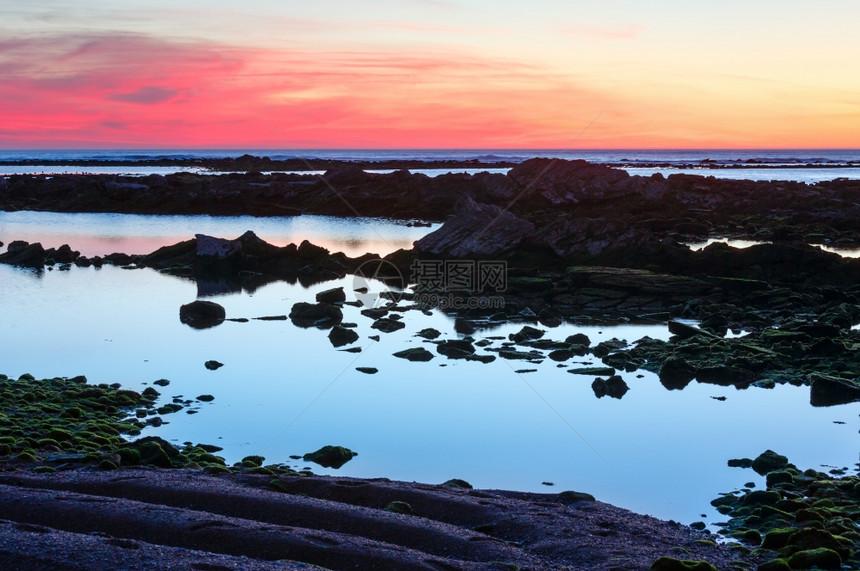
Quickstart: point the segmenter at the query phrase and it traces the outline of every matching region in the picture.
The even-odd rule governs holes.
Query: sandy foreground
[[[734,558],[727,548],[696,542],[708,536],[681,525],[638,514],[597,501],[579,500],[560,495],[465,489],[438,485],[333,477],[277,477],[256,475],[212,476],[196,470],[127,468],[114,471],[76,469],[49,474],[15,471],[0,473],[0,557],[4,569],[304,569],[312,568],[347,569],[648,569],[660,555],[707,560],[723,570]],[[393,502],[407,502],[413,514],[396,513],[385,508]]]

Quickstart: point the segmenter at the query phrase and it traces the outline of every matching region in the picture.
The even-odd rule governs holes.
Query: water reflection
[[[414,241],[439,227],[437,223],[427,227],[409,227],[402,222],[385,219],[363,218],[342,218],[312,215],[292,217],[213,216],[141,215],[98,213],[0,212],[0,241],[23,240],[30,242],[41,242],[46,248],[67,243],[84,256],[101,256],[117,252],[129,254],[147,254],[159,248],[186,240],[198,233],[233,239],[250,229],[265,241],[278,246],[297,244],[306,239],[333,252],[340,251],[352,257],[368,253],[387,254],[401,248],[410,249]]]
[[[404,313],[404,329],[381,334],[356,307],[344,306],[344,320],[355,322],[360,354],[333,349],[325,330],[298,328],[288,321],[253,321],[253,317],[288,314],[294,302],[312,302],[317,292],[342,285],[352,300],[353,276],[307,288],[300,283],[272,282],[250,290],[209,297],[225,307],[228,318],[249,318],[248,322],[227,322],[208,330],[194,330],[180,323],[177,309],[197,297],[197,286],[191,281],[172,278],[147,269],[130,271],[114,267],[46,272],[37,280],[28,272],[0,265],[2,373],[16,376],[29,371],[38,377],[84,374],[93,382],[118,382],[137,391],[159,378],[170,379],[162,398],[214,394],[213,403],[196,405],[200,414],[165,414],[165,425],[145,431],[178,441],[210,442],[223,446],[229,462],[255,452],[276,463],[332,443],[346,446],[361,453],[337,474],[436,482],[459,476],[480,487],[546,491],[539,483],[554,480],[557,490],[576,489],[635,510],[686,522],[717,515],[707,503],[720,492],[760,478],[725,466],[728,457],[753,457],[770,447],[801,465],[853,463],[856,435],[852,426],[832,423],[856,419],[857,406],[813,409],[807,387],[777,386],[771,390],[742,390],[693,382],[681,391],[667,391],[652,372],[636,371],[618,373],[629,388],[623,399],[594,398],[593,376],[572,375],[552,359],[526,364],[500,359],[488,364],[445,359],[415,333],[428,326],[438,329],[442,339],[460,339],[450,317],[435,310],[430,316],[413,310]],[[643,337],[668,339],[666,325],[579,326],[567,324],[547,330],[546,339],[562,340],[578,332],[587,335],[593,345],[616,338],[631,343]],[[480,352],[499,347],[523,324],[505,324],[477,335],[490,341]],[[414,363],[393,357],[393,352],[412,347],[428,347],[435,357],[427,363]],[[569,359],[568,367],[602,365],[592,354]],[[212,358],[225,364],[215,372],[205,369],[204,363]],[[379,369],[374,376],[355,371],[360,365]],[[520,368],[537,369],[532,373],[516,373]]]

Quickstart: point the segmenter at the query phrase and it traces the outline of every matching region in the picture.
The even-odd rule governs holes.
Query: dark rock
[[[442,227],[415,242],[414,246],[419,255],[457,258],[483,256],[498,256],[513,251],[535,234],[535,227],[532,223],[522,219],[500,206],[489,204],[481,204],[469,197],[464,197],[456,207],[457,214],[446,222]]]
[[[303,454],[302,460],[313,462],[327,468],[338,469],[358,454],[344,447],[327,445],[316,451],[311,453]]]
[[[581,345],[587,347],[591,346],[591,342],[588,336],[582,333],[577,333],[569,336],[565,339],[565,343],[571,345]]]
[[[446,340],[438,343],[436,347],[437,352],[452,359],[464,359],[475,353],[475,348],[471,342],[464,340]]]
[[[516,343],[520,343],[541,338],[545,333],[544,331],[530,326],[524,326],[519,332],[509,335],[510,340]]]
[[[818,374],[812,374],[810,377],[810,402],[812,406],[819,407],[832,406],[860,401],[860,384],[852,380],[836,377]]]
[[[770,472],[783,469],[789,466],[787,457],[778,454],[770,450],[767,450],[756,458],[753,461],[751,465],[754,471],[763,476]]]
[[[346,295],[343,287],[339,287],[320,292],[316,294],[316,301],[322,303],[333,303],[344,302],[346,299]]]
[[[378,369],[374,367],[356,367],[356,370],[363,373],[368,374],[376,374],[378,371]]]
[[[465,318],[457,317],[455,321],[454,327],[456,332],[461,334],[468,335],[475,334],[476,328],[473,322]]]
[[[416,335],[423,338],[430,340],[438,338],[442,334],[438,330],[431,328],[425,328],[418,332]]]
[[[196,397],[196,400],[203,402],[210,402],[214,401],[214,396],[208,394],[204,394]]]
[[[10,243],[6,253],[0,254],[0,263],[8,264],[22,267],[41,268],[45,265],[46,258],[44,249],[40,243],[29,244],[21,241],[15,241]]]
[[[559,349],[553,351],[548,354],[548,357],[554,361],[561,362],[568,360],[573,357],[575,353],[569,349]]]
[[[313,326],[332,327],[341,323],[343,319],[343,314],[340,308],[334,305],[318,303],[314,304],[303,302],[298,302],[292,306],[289,317],[294,324],[300,327],[309,327]]]
[[[605,380],[598,377],[592,384],[592,389],[598,399],[604,396],[609,396],[613,398],[620,399],[625,395],[629,388],[623,379],[618,375],[614,375]]]
[[[371,327],[386,333],[390,333],[405,328],[405,324],[401,320],[387,317],[383,317],[374,321]]]
[[[751,468],[752,466],[753,460],[748,458],[743,458],[741,459],[732,459],[728,460],[728,467]]]
[[[682,389],[688,385],[693,380],[696,370],[691,364],[681,357],[671,356],[662,365],[659,372],[659,377],[661,384],[669,390]]]
[[[493,362],[496,358],[496,357],[492,355],[481,354],[481,355],[477,354],[467,355],[466,360],[469,361],[475,361],[480,362],[486,364]]]
[[[454,478],[456,479],[451,479],[441,484],[441,486],[457,488],[464,489],[473,489],[473,486],[465,480]]]
[[[808,569],[837,570],[842,569],[842,560],[839,554],[831,549],[822,547],[798,552],[788,558],[788,565],[793,569]]]
[[[221,324],[225,320],[226,314],[224,307],[214,302],[198,300],[188,304],[182,305],[179,312],[180,320],[183,323],[197,329],[203,329],[213,327]]]
[[[397,352],[393,354],[396,357],[406,359],[410,361],[422,361],[424,362],[429,361],[434,358],[433,354],[422,347],[412,348]]]
[[[224,365],[224,364],[214,360],[209,360],[204,363],[205,368],[209,370],[216,370]]]
[[[346,328],[340,325],[336,325],[331,330],[328,336],[331,343],[334,347],[339,347],[353,343],[358,340],[359,336],[356,332],[351,329]]]
[[[615,372],[615,369],[611,367],[581,367],[579,368],[573,368],[568,370],[567,372],[572,374],[581,375],[586,375],[590,376],[595,375],[614,376]]]

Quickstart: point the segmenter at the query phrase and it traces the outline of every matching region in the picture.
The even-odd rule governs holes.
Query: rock
[[[565,339],[565,343],[569,345],[581,345],[587,347],[591,346],[591,342],[588,336],[582,333],[577,333],[569,336]]]
[[[440,342],[436,345],[437,352],[452,359],[464,359],[475,353],[475,348],[471,342],[464,340],[448,340]]]
[[[204,394],[196,397],[196,400],[203,402],[210,402],[214,401],[214,395]]]
[[[14,241],[9,244],[6,253],[0,254],[0,263],[8,264],[22,267],[41,268],[45,265],[45,256],[46,252],[40,243],[28,244],[30,243],[19,241]]]
[[[524,326],[519,332],[509,335],[510,340],[516,343],[521,343],[525,341],[540,339],[545,333],[544,331],[530,326]]]
[[[209,370],[216,370],[224,365],[224,364],[214,360],[209,360],[204,363],[205,368]]]
[[[454,327],[456,332],[465,335],[470,335],[476,332],[476,327],[472,321],[465,318],[457,317],[455,320]]]
[[[835,551],[825,548],[818,548],[797,552],[788,559],[789,566],[793,569],[808,569],[815,568],[825,570],[837,570],[842,568],[842,560],[839,554]]]
[[[662,365],[659,372],[659,380],[668,390],[683,389],[693,380],[696,370],[691,364],[681,357],[670,356]]]
[[[412,507],[409,503],[402,501],[392,501],[384,507],[385,511],[401,514],[409,515],[413,515],[414,512]]]
[[[327,445],[314,452],[305,454],[301,457],[305,461],[313,462],[326,468],[338,469],[358,454],[344,447]]]
[[[356,370],[365,374],[376,374],[378,371],[378,369],[374,367],[356,367]]]
[[[549,358],[554,361],[561,362],[568,360],[574,356],[574,351],[567,349],[560,349],[552,351],[548,354]]]
[[[729,467],[750,468],[752,467],[753,460],[748,458],[743,458],[741,459],[732,459],[728,460],[727,464]]]
[[[790,566],[785,560],[781,558],[777,558],[768,562],[758,565],[756,571],[792,571]]]
[[[493,362],[496,358],[496,357],[492,355],[481,354],[483,355],[474,354],[466,357],[466,361],[475,361],[480,362],[486,364]]]
[[[336,325],[331,330],[328,336],[331,343],[334,347],[339,347],[353,343],[358,340],[359,336],[354,330],[346,328],[340,325]]]
[[[566,371],[571,374],[580,375],[588,375],[613,376],[615,373],[615,369],[611,367],[582,367],[578,368],[573,368]]]
[[[568,504],[582,502],[592,502],[597,501],[593,495],[587,493],[574,491],[564,491],[558,494],[562,503]]]
[[[313,326],[322,327],[332,327],[341,323],[343,319],[343,314],[340,308],[331,304],[298,302],[292,306],[289,316],[290,320],[297,326],[305,328]]]
[[[619,375],[613,375],[608,379],[604,380],[600,378],[596,379],[592,384],[592,388],[597,398],[601,398],[604,396],[609,396],[613,398],[620,399],[624,396],[629,389],[628,385],[625,382]]]
[[[535,234],[535,225],[520,218],[508,210],[496,205],[479,203],[466,195],[455,207],[457,213],[438,229],[415,242],[414,247],[419,256],[463,258],[481,256],[497,256],[514,251],[524,242]]]
[[[498,355],[502,358],[508,360],[527,360],[531,361],[543,359],[543,355],[539,353],[534,353],[511,350],[500,350]]]
[[[860,386],[857,382],[842,378],[813,373],[810,377],[810,402],[812,406],[819,407],[824,407],[850,403],[860,401]]]
[[[767,450],[754,459],[751,466],[754,471],[763,476],[773,471],[782,470],[790,465],[786,456],[779,455],[771,450]]]
[[[447,481],[440,485],[442,486],[465,489],[473,489],[473,486],[465,480],[459,479],[454,478]]]
[[[393,354],[396,357],[406,359],[413,362],[418,361],[424,362],[432,360],[434,358],[433,354],[422,347],[412,348],[397,352]]]
[[[180,321],[185,324],[196,329],[203,329],[212,327],[222,324],[226,316],[226,311],[222,306],[214,302],[199,300],[180,306]]]
[[[682,339],[686,339],[700,335],[707,337],[718,338],[715,335],[696,327],[674,320],[670,320],[668,323],[668,329],[670,333],[677,336]]]
[[[346,295],[343,287],[339,287],[320,292],[316,294],[316,301],[322,303],[332,303],[344,302],[346,299]]]
[[[431,328],[424,328],[415,335],[425,339],[432,340],[437,338],[442,334],[438,330]]]
[[[390,333],[405,328],[405,324],[401,320],[385,317],[378,319],[370,326],[373,328],[381,331],[385,333]]]

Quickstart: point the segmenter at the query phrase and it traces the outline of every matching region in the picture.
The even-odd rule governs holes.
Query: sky
[[[859,2],[855,0],[762,0],[748,1],[638,0],[493,2],[482,0],[246,0],[0,1],[0,149],[245,148],[493,148],[592,149],[615,148],[860,148]]]

